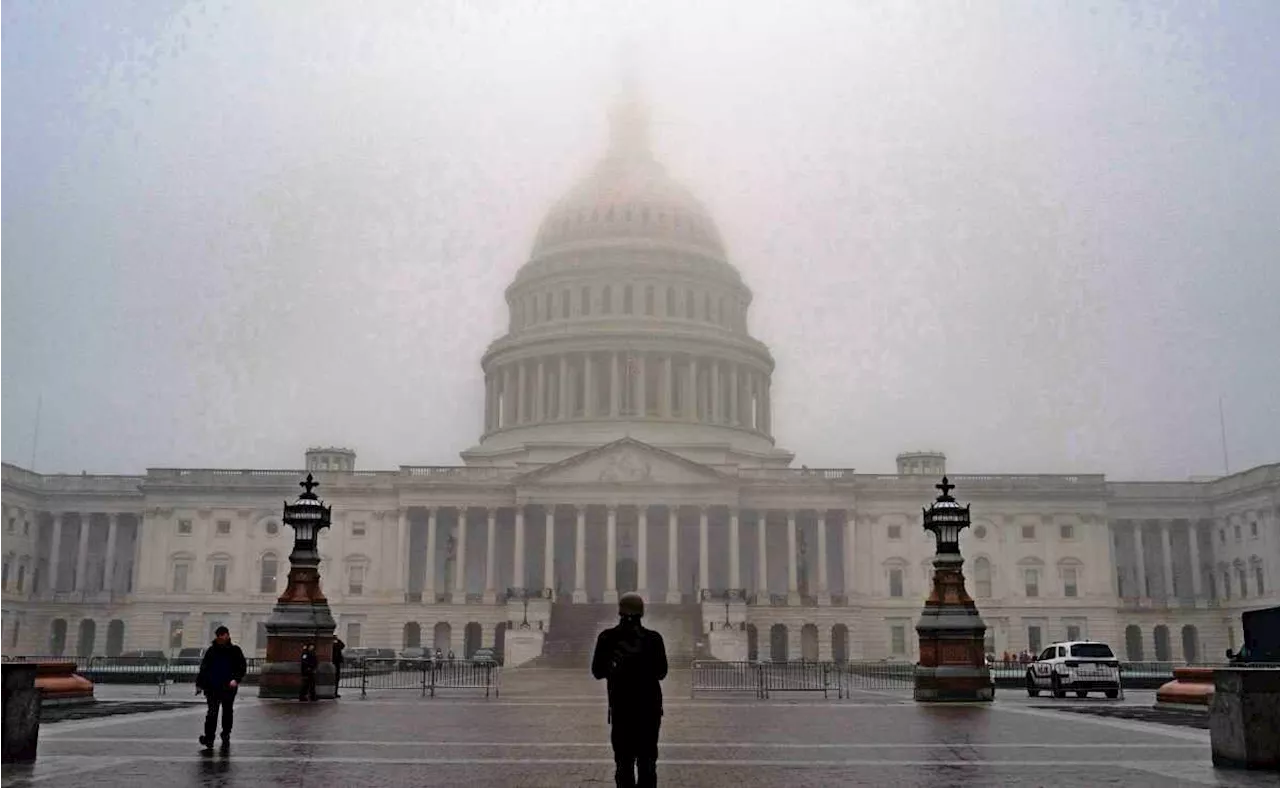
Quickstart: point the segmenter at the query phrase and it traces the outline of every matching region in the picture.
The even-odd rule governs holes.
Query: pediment
[[[559,484],[620,484],[655,485],[705,484],[723,481],[723,476],[713,469],[636,440],[627,438],[602,446],[528,473],[520,479],[520,483]]]

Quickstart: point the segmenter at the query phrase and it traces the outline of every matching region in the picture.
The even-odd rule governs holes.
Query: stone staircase
[[[598,633],[618,623],[616,604],[575,604],[566,599],[552,604],[550,621],[541,656],[530,662],[528,666],[588,670]],[[701,605],[691,604],[647,604],[644,626],[662,633],[667,649],[669,663],[672,668],[687,667],[695,656],[696,644],[702,636]]]

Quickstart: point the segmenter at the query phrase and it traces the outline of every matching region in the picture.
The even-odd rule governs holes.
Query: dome
[[[648,116],[632,90],[615,107],[611,115],[611,142],[606,156],[552,208],[539,229],[531,255],[531,261],[580,247],[585,243],[598,247],[603,242],[630,245],[671,247],[724,260],[725,254],[718,231],[706,208],[688,189],[671,177],[653,156],[648,143]]]

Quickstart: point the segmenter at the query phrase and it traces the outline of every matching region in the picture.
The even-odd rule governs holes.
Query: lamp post
[[[287,587],[279,598],[265,626],[268,637],[266,661],[262,669],[259,685],[259,696],[270,698],[297,697],[301,685],[300,658],[303,645],[314,644],[317,656],[316,695],[320,698],[333,698],[335,694],[332,647],[336,625],[320,585],[318,541],[321,532],[331,526],[331,507],[325,506],[313,490],[319,485],[310,474],[299,485],[305,489],[292,504],[284,502],[282,521],[294,529],[294,538]]]
[[[916,701],[992,701],[994,692],[984,653],[985,624],[979,615],[976,605],[965,589],[959,542],[961,532],[970,525],[970,507],[962,506],[949,494],[954,487],[945,476],[936,487],[942,492],[929,508],[923,510],[923,527],[936,538],[932,587],[916,626],[919,643],[919,662],[915,670],[914,697]]]

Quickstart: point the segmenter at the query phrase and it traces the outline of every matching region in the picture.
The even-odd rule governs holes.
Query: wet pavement
[[[543,786],[612,785],[612,770],[602,686],[573,671],[513,671],[504,675],[501,696],[491,700],[460,690],[431,700],[411,690],[373,692],[366,700],[346,691],[341,701],[315,704],[240,699],[231,752],[204,755],[196,742],[204,710],[197,704],[144,714],[50,724],[42,727],[39,762],[33,767],[5,768],[2,786],[257,786],[261,785],[474,786]],[[730,696],[688,697],[688,674],[676,674],[666,683],[667,709],[660,746],[660,783],[709,787],[881,785],[912,786],[1008,785],[1089,786],[1276,785],[1275,777],[1212,770],[1206,731],[1069,713],[1013,693],[1001,693],[993,706],[917,706],[903,690],[859,691],[846,701],[809,695],[763,701]],[[1132,692],[1123,705],[1138,708],[1152,700]]]

